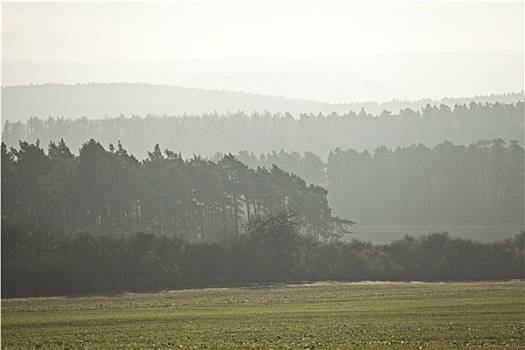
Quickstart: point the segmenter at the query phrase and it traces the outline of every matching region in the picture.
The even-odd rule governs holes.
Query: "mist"
[[[5,3],[3,7],[3,86],[54,83],[144,83],[174,85],[193,88],[226,90],[303,99],[329,103],[382,102],[394,99],[411,100],[498,94],[523,91],[523,3],[425,3],[421,4],[385,3],[280,4],[274,3],[166,3],[153,4],[127,3]]]
[[[308,100],[333,104],[339,104],[372,101],[385,102],[395,99],[399,100],[440,99],[448,97],[468,97],[521,91],[523,87],[523,51],[484,51],[480,52],[450,52],[358,55],[339,58],[225,58],[146,62],[118,62],[96,63],[7,60],[3,62],[3,86],[56,83],[70,84],[100,82],[120,82],[133,83],[137,82],[214,90],[223,90]]]
[[[2,4],[2,283],[2,293],[12,297],[137,291],[324,280],[439,281],[523,278],[524,236],[524,32],[523,3],[306,3],[68,2],[46,3],[7,2]]]

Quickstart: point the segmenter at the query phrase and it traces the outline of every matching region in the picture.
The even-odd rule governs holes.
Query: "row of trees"
[[[353,222],[333,217],[327,201],[327,191],[320,186],[310,185],[296,175],[283,171],[279,167],[251,169],[231,155],[226,155],[216,162],[196,156],[189,160],[184,160],[181,155],[169,150],[162,151],[157,144],[142,163],[127,152],[120,142],[107,150],[98,142],[92,139],[82,146],[78,156],[73,154],[63,140],[58,143],[51,142],[47,153],[36,143],[20,142],[19,148],[9,148],[2,142],[2,215],[23,220],[45,220],[69,231],[78,230],[117,235],[140,231],[149,232],[162,236],[178,237],[190,242],[201,241],[217,241],[229,235],[239,236],[242,224],[277,210],[284,210],[297,213],[303,233],[316,239],[332,239],[347,231]]]
[[[524,225],[524,149],[515,142],[511,142],[507,148],[501,139],[480,141],[468,146],[456,145],[446,141],[432,149],[419,145],[389,150],[383,147],[376,149],[373,156],[365,152],[343,151],[337,150],[330,154],[327,165],[328,171],[330,200],[338,215],[352,214],[357,220],[373,222],[377,216],[386,222],[407,223],[495,223],[512,223]]]
[[[504,223],[524,224],[524,149],[516,142],[506,143],[500,139],[478,141],[467,146],[444,142],[431,149],[421,144],[391,149],[381,146],[372,152],[336,149],[329,154],[327,161],[310,152],[275,152],[258,156],[244,151],[234,156],[217,154],[210,160],[196,156],[188,161],[172,151],[162,152],[157,145],[143,162],[128,154],[121,144],[107,150],[99,143],[92,140],[83,145],[79,156],[73,155],[64,142],[51,143],[47,154],[36,144],[20,143],[19,149],[2,147],[2,205],[4,214],[46,217],[67,227],[76,227],[96,232],[108,230],[115,232],[145,230],[165,234],[181,233],[186,239],[214,240],[222,232],[234,227],[237,233],[239,225],[250,219],[284,207],[297,212],[303,217],[305,231],[318,237],[333,238],[335,226],[344,226],[344,222],[333,217],[351,218],[362,224]]]
[[[68,235],[56,227],[37,221],[26,222],[2,217],[2,297],[36,296],[131,291],[147,291],[190,287],[225,286],[261,283],[327,280],[348,281],[371,280],[409,280],[432,281],[502,279],[524,278],[524,232],[506,240],[485,244],[452,237],[443,232],[415,238],[409,236],[386,245],[375,245],[361,241],[323,243],[299,234],[301,221],[289,213],[284,211],[253,219],[243,227],[243,234],[218,243],[189,243],[177,238],[160,237],[144,233],[119,238],[80,232]]]
[[[216,152],[235,153],[246,150],[259,154],[282,149],[301,153],[307,151],[326,157],[335,148],[363,150],[371,150],[383,145],[389,148],[421,143],[432,147],[446,140],[459,144],[468,144],[480,139],[501,138],[507,142],[524,139],[524,102],[520,101],[516,103],[484,103],[457,104],[452,107],[442,104],[438,106],[428,104],[420,110],[405,108],[395,115],[385,110],[377,115],[371,115],[363,109],[359,112],[337,113],[315,115],[306,113],[293,116],[289,114],[253,113],[249,115],[244,112],[224,114],[206,114],[199,116],[136,116],[91,120],[86,117],[71,120],[56,115],[45,119],[33,117],[26,122],[5,122],[2,133],[2,140],[10,147],[17,147],[19,140],[35,143],[38,139],[44,144],[62,139],[74,150],[81,148],[81,142],[93,138],[106,145],[119,139],[129,147],[128,151],[142,158],[153,144],[159,143],[168,148],[178,150],[186,157],[196,154],[211,158]]]
[[[479,140],[469,145],[455,145],[448,141],[431,148],[418,144],[390,149],[383,146],[376,148],[374,152],[336,149],[330,153],[326,162],[312,152],[306,152],[302,155],[296,152],[274,152],[259,156],[246,152],[241,152],[235,157],[252,168],[276,164],[282,169],[298,174],[306,181],[327,188],[329,203],[335,214],[344,217],[351,217],[360,223],[378,224],[465,223],[503,223],[524,224],[524,150],[515,140],[506,145],[502,139]]]

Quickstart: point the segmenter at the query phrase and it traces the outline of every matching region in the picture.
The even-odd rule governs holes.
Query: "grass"
[[[369,241],[374,244],[387,244],[399,239],[403,239],[406,234],[416,238],[433,233],[440,232],[449,232],[450,236],[455,238],[468,239],[482,243],[491,243],[509,238],[513,238],[523,230],[523,224],[457,224],[411,225],[362,225],[358,224],[350,229],[353,233],[344,237],[346,240],[357,239],[361,241]]]
[[[521,281],[504,282],[458,283],[323,283],[235,288],[220,288],[172,291],[146,294],[127,294],[108,296],[2,299],[2,349],[262,349],[312,349],[383,348],[446,349],[456,347],[512,348],[521,349],[525,347],[525,283]]]

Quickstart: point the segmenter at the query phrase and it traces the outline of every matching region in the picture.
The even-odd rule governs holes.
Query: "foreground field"
[[[525,283],[521,281],[478,283],[324,283],[236,288],[173,291],[149,294],[126,294],[110,296],[10,299],[2,300],[2,349],[244,349],[248,348],[265,349],[421,348],[444,349],[453,347],[520,348],[525,347]]]

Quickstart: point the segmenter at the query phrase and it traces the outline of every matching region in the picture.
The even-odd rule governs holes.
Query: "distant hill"
[[[524,98],[523,92],[498,95],[468,97],[464,98],[445,98],[441,100],[426,99],[415,101],[404,101],[394,100],[382,103],[370,102],[335,104],[306,100],[231,91],[208,90],[175,86],[134,83],[92,83],[75,85],[53,84],[9,86],[2,88],[2,121],[25,121],[32,117],[46,118],[50,116],[55,117],[77,118],[84,116],[94,119],[117,117],[122,114],[128,117],[132,115],[144,116],[149,115],[199,115],[216,112],[220,114],[241,111],[248,113],[254,112],[289,113],[296,117],[302,113],[327,115],[333,112],[343,114],[352,111],[358,112],[363,108],[371,114],[378,115],[384,110],[397,113],[402,109],[408,108],[418,110],[427,105],[437,105],[444,104],[451,106],[458,104],[467,104],[473,101],[480,103],[493,103],[497,101],[503,103],[513,103]]]

